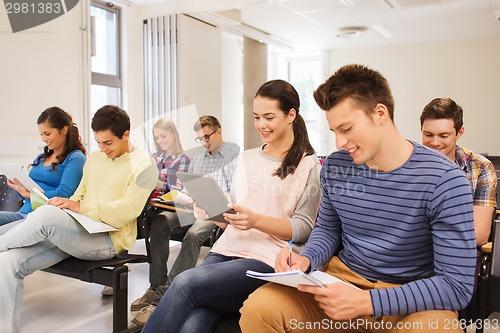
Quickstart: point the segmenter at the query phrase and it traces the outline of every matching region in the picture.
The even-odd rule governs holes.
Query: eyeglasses
[[[203,142],[208,142],[210,141],[210,137],[218,131],[218,129],[217,129],[211,133],[210,134],[195,138],[195,141],[200,144]]]

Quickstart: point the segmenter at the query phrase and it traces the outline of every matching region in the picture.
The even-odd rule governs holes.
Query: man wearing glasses
[[[131,322],[137,325],[144,325],[153,312],[175,277],[180,273],[195,266],[197,262],[202,244],[209,238],[216,225],[210,221],[196,220],[193,214],[166,211],[157,215],[152,221],[150,242],[152,259],[149,276],[150,286],[144,295],[132,303],[131,311],[140,311]],[[229,193],[236,162],[240,149],[236,144],[224,142],[222,136],[222,130],[219,121],[213,116],[206,115],[199,118],[193,128],[196,134],[195,140],[205,148],[205,152],[193,158],[189,166],[188,172],[198,174],[209,174],[214,178],[225,193]],[[187,231],[182,242],[181,249],[168,275],[167,263],[169,255],[169,245],[170,237],[173,232],[177,233]]]

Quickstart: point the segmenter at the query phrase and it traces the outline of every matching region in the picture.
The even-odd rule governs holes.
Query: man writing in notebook
[[[47,203],[28,215],[26,220],[0,237],[0,279],[4,285],[0,289],[0,332],[11,333],[20,331],[20,318],[23,294],[23,278],[38,270],[46,268],[70,256],[88,260],[102,260],[112,258],[118,253],[131,248],[135,244],[137,230],[136,221],[156,183],[158,173],[155,163],[147,153],[135,147],[129,142],[130,122],[128,115],[118,107],[107,105],[97,111],[92,120],[92,129],[100,150],[91,154],[84,167],[82,179],[73,196],[68,199],[56,197],[49,199]],[[65,208],[110,225],[118,229],[118,231],[89,234],[83,227],[60,208]]]
[[[394,124],[394,101],[387,81],[380,73],[361,65],[349,65],[341,68],[314,92],[316,103],[325,111],[329,127],[335,134],[338,151],[333,153],[325,160],[321,173],[323,195],[316,224],[301,255],[294,254],[290,263],[288,251],[284,250],[278,254],[275,265],[276,272],[298,269],[306,272],[320,268],[328,261],[326,272],[362,289],[338,283],[325,287],[301,286],[297,289],[268,283],[251,294],[240,311],[242,315],[240,323],[243,333],[268,332],[319,332],[328,329],[337,332],[400,332],[402,327],[407,332],[462,332],[460,325],[449,325],[458,322],[456,311],[466,306],[472,295],[475,261],[475,241],[470,187],[462,171],[444,155],[401,137]]]
[[[150,286],[144,295],[133,302],[131,306],[132,311],[141,310],[131,321],[137,325],[144,325],[151,315],[176,276],[182,272],[195,266],[198,259],[202,244],[209,238],[216,225],[210,221],[196,220],[193,214],[189,213],[165,211],[157,215],[151,223],[151,251],[152,259],[149,276]],[[224,142],[222,136],[222,129],[220,123],[214,116],[205,115],[200,117],[193,128],[196,134],[195,140],[205,148],[205,152],[193,158],[189,166],[188,172],[198,174],[209,174],[215,179],[220,187],[225,193],[229,193],[235,167],[235,162],[239,152],[239,147],[232,143]],[[167,267],[167,262],[169,255],[169,245],[170,237],[173,232],[182,232],[187,231],[182,241],[181,249],[169,273]]]

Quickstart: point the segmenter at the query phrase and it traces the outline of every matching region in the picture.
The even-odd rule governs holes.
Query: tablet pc
[[[183,172],[180,171],[175,174],[198,206],[206,211],[209,217],[208,220],[211,220],[224,223],[229,223],[224,219],[222,214],[226,212],[234,214],[237,213],[232,209],[228,208],[227,205],[229,202],[226,196],[212,176],[206,175]]]
[[[43,193],[43,189],[32,179],[29,176],[20,166],[14,164],[2,163],[0,165],[0,174],[2,173],[10,180],[16,179],[29,191],[33,190],[33,188],[36,188]]]

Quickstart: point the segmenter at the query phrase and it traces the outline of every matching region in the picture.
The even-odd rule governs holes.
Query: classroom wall
[[[122,9],[122,31],[122,81],[123,107],[130,116],[132,129],[138,128],[142,131],[144,127],[144,89],[142,71],[143,62],[142,53],[143,26],[140,7],[131,5],[118,4]],[[143,135],[136,137],[132,135],[132,139],[135,144],[144,148]]]
[[[380,71],[387,77],[393,89],[396,102],[396,124],[404,136],[420,142],[419,115],[422,107],[435,96],[450,96],[464,107],[466,132],[459,143],[478,152],[500,155],[499,135],[496,130],[500,115],[496,104],[500,66],[500,40],[487,40],[439,44],[413,45],[328,51],[328,75],[343,64],[356,62],[363,63]],[[0,134],[0,162],[12,162],[29,163],[43,146],[37,133],[36,118],[47,106],[58,105],[72,113],[77,124],[82,127],[86,125],[86,82],[85,61],[86,17],[81,6],[88,6],[88,0],[82,0],[73,10],[51,22],[24,32],[12,34],[5,11],[0,11],[0,74],[0,96],[3,118]],[[225,131],[225,140],[242,142],[240,127],[243,119],[235,114],[242,89],[240,85],[241,71],[241,49],[235,40],[224,40],[217,29],[188,18],[184,22],[189,33],[181,68],[182,105],[199,104],[200,112],[213,114],[221,118]],[[142,21],[148,14],[167,15],[151,7],[129,6],[117,3],[123,8],[123,79],[124,107],[131,115],[133,127],[143,123],[142,44]],[[333,137],[329,139],[329,151],[335,150]],[[209,40],[204,31],[208,31],[211,36]]]
[[[81,0],[76,8],[55,20],[23,32],[12,34],[5,10],[0,12],[0,44],[2,48],[0,55],[0,72],[2,76],[0,83],[0,99],[2,103],[2,114],[8,119],[2,122],[0,134],[0,162],[27,164],[41,151],[44,145],[39,139],[35,118],[47,107],[57,105],[70,112],[81,129],[81,133],[86,144],[93,140],[88,113],[92,111],[87,108],[87,91],[90,78],[87,50],[85,46],[89,37],[87,27],[88,11],[81,9],[89,7],[89,0]],[[179,35],[182,40],[179,44],[180,101],[181,107],[190,106],[196,107],[198,114],[211,114],[222,118],[221,93],[221,33],[215,28],[185,16],[179,15]],[[123,107],[131,116],[134,142],[144,147],[139,130],[151,130],[145,127],[143,112],[144,108],[143,73],[142,66],[143,8],[127,4],[118,0],[112,2],[122,8],[121,34],[122,51]],[[192,143],[186,145],[194,145],[191,120],[183,131]],[[156,11],[154,15],[165,15],[169,14]]]
[[[267,76],[268,60],[268,46],[250,38],[244,37],[244,51],[243,68],[244,76],[243,80],[244,84],[243,92],[244,120],[244,148],[245,150],[262,146],[263,140],[260,134],[255,129],[255,123],[253,109],[253,103],[257,90],[268,80]]]
[[[0,162],[14,162],[24,164],[30,163],[36,154],[40,152],[44,145],[39,138],[36,122],[37,118],[42,111],[48,107],[56,105],[72,114],[76,123],[82,126],[83,118],[83,112],[82,108],[84,103],[83,86],[84,77],[82,68],[83,54],[82,39],[85,33],[82,29],[82,6],[86,1],[82,0],[76,7],[61,17],[42,25],[22,32],[12,33],[5,9],[0,11],[0,43],[2,51],[0,53],[0,105],[2,117],[0,135]]]
[[[183,15],[179,15],[180,25],[180,56],[182,60],[179,72],[181,88],[180,100],[183,107],[194,105],[199,114],[212,114],[218,118],[223,128],[223,136],[224,140],[243,146],[243,70],[242,41],[241,37],[230,36],[219,29]],[[193,11],[192,6],[196,7],[196,3],[183,3],[182,5],[165,2],[141,7],[140,12],[142,19],[164,15]],[[215,0],[203,4],[204,6],[217,8],[226,0]],[[181,131],[188,127],[188,124],[181,124]],[[193,132],[190,124],[188,131]]]
[[[6,11],[0,11],[0,44],[2,48],[0,55],[0,99],[3,119],[0,134],[0,162],[16,163],[26,165],[32,161],[35,155],[42,151],[44,144],[39,138],[36,122],[38,115],[47,107],[56,105],[71,113],[80,130],[82,138],[87,148],[93,139],[90,128],[88,97],[88,86],[90,79],[87,44],[89,39],[88,22],[88,12],[89,0],[80,0],[77,6],[63,16],[42,25],[22,32],[12,33]],[[143,124],[143,95],[142,72],[134,69],[142,66],[142,22],[138,7],[115,3],[122,8],[122,40],[123,106],[130,115],[133,127]]]
[[[214,27],[184,15],[178,15],[178,63],[179,105],[181,109],[178,114],[179,118],[178,124],[182,142],[185,149],[190,149],[200,146],[194,140],[193,125],[201,115],[212,115],[221,120],[221,69],[222,65],[221,61],[222,39],[220,31]]]
[[[412,45],[344,50],[330,50],[328,58],[328,72],[325,77],[329,76],[342,65],[353,63],[364,64],[382,73],[389,80],[395,99],[395,122],[400,132],[406,137],[417,142],[421,141],[419,117],[423,107],[432,99],[438,97],[451,97],[464,108],[465,133],[458,143],[475,151],[492,155],[500,155],[500,133],[497,129],[500,123],[500,115],[498,101],[500,70],[500,40],[483,40],[451,43]],[[336,150],[333,134],[329,141],[329,152]]]
[[[221,87],[222,92],[221,111],[221,125],[223,129],[223,140],[234,143],[243,148],[243,136],[242,129],[244,125],[243,116],[243,43],[242,37],[229,34],[222,34],[222,54],[221,63],[224,64],[221,69],[222,78]]]

